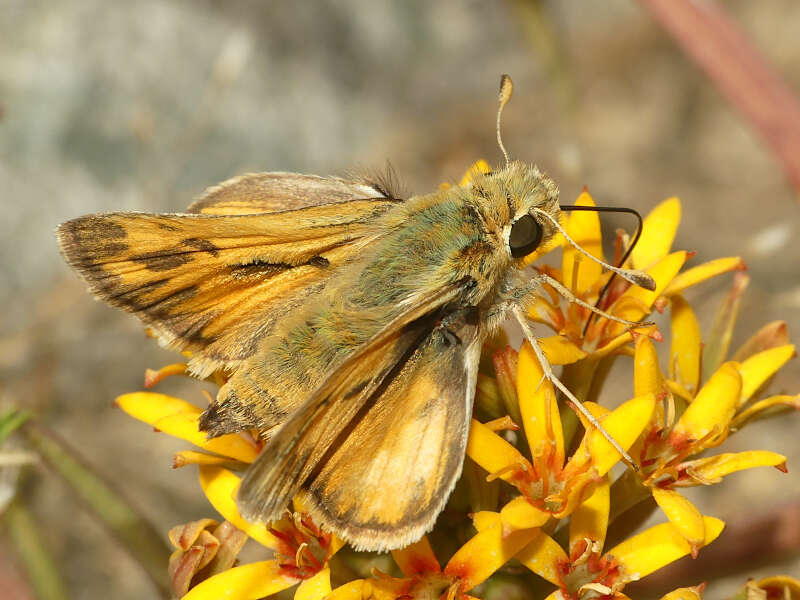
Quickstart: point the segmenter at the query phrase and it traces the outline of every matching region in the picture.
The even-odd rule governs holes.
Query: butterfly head
[[[524,258],[548,243],[557,232],[552,220],[543,216],[544,212],[558,222],[560,214],[558,199],[559,194],[556,184],[536,167],[512,160],[502,169],[473,177],[470,187],[471,200],[482,212],[486,221],[490,223],[499,235],[507,260],[522,267]]]

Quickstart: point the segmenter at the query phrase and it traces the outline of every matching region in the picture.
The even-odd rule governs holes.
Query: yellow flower
[[[466,454],[489,473],[489,480],[499,478],[516,487],[521,495],[510,502],[500,511],[506,528],[519,529],[542,526],[551,517],[559,519],[566,517],[591,494],[595,486],[621,457],[599,431],[589,428],[576,452],[565,462],[565,445],[559,409],[552,384],[543,380],[543,371],[531,347],[526,343],[519,354],[516,378],[516,389],[521,419],[530,452],[530,459],[493,430],[497,423],[482,424],[473,419]],[[609,434],[625,449],[630,447],[650,420],[655,404],[653,394],[644,394],[625,403],[610,413],[598,405],[586,404]],[[557,365],[561,356],[552,353],[548,358]],[[505,354],[515,355],[509,348]]]
[[[649,314],[662,296],[670,296],[707,279],[727,271],[745,268],[738,257],[718,259],[679,273],[690,254],[684,251],[670,252],[680,219],[681,204],[677,198],[670,198],[654,208],[644,220],[641,236],[630,257],[630,266],[647,272],[656,281],[656,289],[650,292],[617,277],[600,302],[599,308],[617,317],[630,321],[640,321]],[[548,293],[535,301],[528,313],[532,320],[546,324],[581,350],[597,357],[605,356],[631,341],[631,334],[622,324],[594,316],[588,328],[586,324],[591,314],[587,309],[567,301],[554,290],[547,287]],[[561,269],[545,266],[538,269],[558,280],[578,298],[594,305],[612,275],[595,262],[586,258],[570,245],[564,245]],[[589,211],[571,212],[565,223],[565,228],[570,237],[596,258],[603,259],[599,213]],[[576,201],[577,206],[595,206],[594,201],[586,190]],[[615,263],[622,257],[623,238],[616,239],[617,254]],[[651,329],[650,334],[657,337],[657,333]]]
[[[537,535],[537,530],[518,531],[505,535],[499,527],[488,527],[480,531],[455,552],[442,570],[427,537],[403,549],[393,551],[392,556],[404,577],[398,579],[379,572],[374,573],[375,577],[352,581],[334,590],[327,600],[362,600],[427,599],[468,600],[473,597],[466,593],[485,581]]]
[[[700,379],[701,341],[695,316],[688,304],[678,296],[672,299],[672,340],[670,377],[666,378],[661,371],[653,342],[643,336],[637,338],[634,360],[634,388],[636,394],[650,393],[666,402],[659,403],[645,434],[631,452],[640,466],[639,474],[626,473],[619,483],[621,489],[631,486],[633,477],[642,482],[651,492],[658,505],[694,548],[704,540],[704,522],[698,510],[676,490],[685,487],[714,484],[730,473],[759,466],[773,466],[785,471],[785,456],[766,450],[756,450],[699,457],[704,451],[720,445],[736,427],[777,406],[797,406],[799,396],[775,396],[752,402],[758,391],[795,353],[794,345],[782,343],[782,336],[766,337],[762,330],[735,354],[741,360],[724,362],[724,354],[719,356],[720,365],[704,384]],[[630,503],[641,497],[630,490],[626,497]],[[734,291],[741,288],[740,280],[734,284]]]
[[[343,551],[336,558],[354,580],[332,589],[329,561],[344,543],[314,524],[299,498],[283,519],[269,524],[251,523],[241,516],[235,502],[240,476],[263,448],[255,431],[209,438],[197,428],[202,408],[168,395],[145,392],[122,395],[116,402],[128,414],[198,447],[175,454],[174,467],[197,464],[201,489],[224,522],[205,519],[174,528],[169,537],[177,548],[168,565],[175,593],[185,600],[254,600],[293,588],[298,600],[472,599],[492,575],[514,558],[557,587],[551,599],[624,598],[624,586],[715,540],[724,526],[721,520],[701,515],[677,490],[684,486],[716,483],[724,474],[758,465],[783,466],[784,457],[764,450],[699,458],[695,455],[722,442],[728,434],[748,421],[799,406],[800,396],[759,397],[761,388],[793,354],[783,323],[769,324],[724,363],[739,295],[730,297],[703,349],[696,318],[681,294],[685,289],[719,273],[744,268],[738,258],[719,259],[680,273],[689,254],[670,251],[680,217],[679,200],[670,198],[651,212],[627,266],[647,271],[657,283],[655,292],[615,279],[599,306],[615,316],[634,321],[671,305],[672,346],[667,377],[661,372],[652,339],[661,339],[654,327],[630,332],[623,325],[595,317],[587,327],[590,311],[568,302],[548,287],[529,309],[531,317],[552,327],[558,334],[539,341],[550,364],[565,366],[561,378],[580,400],[597,398],[612,360],[623,353],[634,357],[634,397],[611,411],[587,400],[584,405],[611,437],[639,463],[639,472],[628,471],[611,486],[609,470],[622,458],[601,432],[585,421],[582,440],[569,441],[579,424],[575,416],[562,408],[531,347],[526,343],[517,354],[500,336],[486,344],[477,385],[477,411],[483,421],[473,420],[466,454],[472,459],[441,520],[427,538],[391,553],[397,568],[381,562],[381,570],[364,568],[364,554]],[[564,246],[561,268],[539,267],[586,302],[594,304],[611,275],[584,258],[559,236],[526,260],[531,262],[556,247]],[[670,521],[645,530],[604,552],[606,532],[613,521],[616,540],[633,523],[620,514],[652,493]],[[603,257],[598,214],[576,211],[561,219],[569,235],[596,257]],[[265,547],[265,560],[236,566],[236,556],[247,538]],[[186,364],[178,363],[145,374],[147,388],[169,376],[186,373]],[[661,600],[699,600],[703,585],[674,590]],[[468,185],[475,171],[488,172],[489,166],[483,160],[473,165],[459,185]],[[568,542],[563,549],[557,529],[568,516]],[[451,556],[443,568],[430,544]],[[222,386],[226,375],[217,371],[208,380]],[[737,277],[734,290],[740,294],[747,278]],[[586,192],[577,204],[594,204]],[[617,260],[625,242],[617,237]]]
[[[606,476],[590,498],[577,507],[570,518],[568,550],[564,550],[555,539],[540,529],[534,529],[532,540],[517,553],[515,558],[532,571],[558,587],[547,600],[572,600],[603,597],[626,598],[621,592],[628,583],[638,580],[691,553],[693,549],[671,522],[657,525],[629,538],[608,551],[603,551],[609,518],[610,490]],[[504,526],[502,514],[486,512],[476,518],[475,523],[480,532],[500,529]],[[704,517],[706,535],[701,545],[709,544],[718,537],[724,526],[723,521],[710,517]],[[669,595],[664,598],[675,598]]]
[[[224,466],[242,467],[256,459],[260,445],[248,434],[232,434],[210,439],[197,426],[202,409],[175,397],[149,392],[125,394],[117,399],[116,404],[130,415],[152,425],[155,429],[191,442],[204,451],[181,451],[175,455],[174,465],[198,464],[200,484],[210,503],[227,521],[273,553],[274,559],[224,569],[193,587],[183,596],[183,600],[215,600],[224,596],[241,600],[255,600],[299,584],[294,597],[299,600],[321,599],[331,590],[328,560],[342,545],[342,541],[319,529],[296,500],[294,513],[287,511],[287,517],[268,525],[248,522],[239,513],[234,500],[241,478]]]

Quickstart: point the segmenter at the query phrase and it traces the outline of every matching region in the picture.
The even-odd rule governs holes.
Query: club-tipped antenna
[[[513,83],[511,77],[507,74],[501,75],[499,94],[499,105],[497,113],[497,118],[496,131],[498,144],[504,156],[506,166],[508,166],[510,162],[509,155],[502,141],[501,132],[501,117],[503,109],[510,99],[513,92]]]
[[[651,291],[655,290],[656,284],[652,277],[646,273],[635,269],[627,269],[616,267],[605,262],[596,257],[584,249],[571,238],[557,220],[544,210],[538,208],[534,208],[530,211],[536,214],[551,222],[554,226],[574,248],[592,260],[603,266],[604,268],[617,274],[624,279],[635,285]]]

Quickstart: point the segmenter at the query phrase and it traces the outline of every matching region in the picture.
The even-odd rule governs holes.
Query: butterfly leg
[[[524,310],[521,305],[515,303],[512,310],[522,329],[524,336],[531,345],[543,371],[543,379],[547,379],[558,389],[562,392],[573,409],[580,414],[599,431],[621,456],[623,461],[634,470],[639,470],[630,456],[608,432],[603,428],[601,424],[554,374],[551,367],[532,330]]]
[[[609,320],[623,324],[630,328],[648,326],[654,324],[651,322],[635,322],[620,318],[610,314],[575,296],[569,289],[556,279],[546,274],[540,273],[534,280],[535,283],[542,282],[546,283],[552,287],[564,298],[569,302],[574,303],[593,312],[598,315]]]

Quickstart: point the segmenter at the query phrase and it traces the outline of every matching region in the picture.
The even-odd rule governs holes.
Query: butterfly
[[[82,276],[97,297],[138,317],[166,346],[191,352],[189,369],[200,378],[220,368],[230,376],[199,421],[210,437],[255,429],[266,445],[244,476],[236,499],[241,513],[248,520],[270,521],[279,518],[292,498],[299,494],[313,519],[360,550],[388,550],[408,545],[431,529],[460,475],[469,431],[481,344],[511,315],[517,317],[552,381],[580,408],[580,404],[553,375],[525,318],[525,306],[546,282],[581,304],[554,280],[525,272],[525,258],[560,234],[582,252],[561,227],[557,186],[536,167],[510,160],[500,137],[500,115],[513,90],[509,76],[502,76],[497,140],[506,159],[505,166],[489,173],[475,173],[469,185],[401,199],[392,175],[369,179],[348,179],[289,173],[244,174],[209,189],[182,214],[113,213],[88,215],[61,224],[57,233],[64,258]],[[655,287],[647,274],[602,264],[636,285]],[[619,321],[592,306],[588,309]]]

